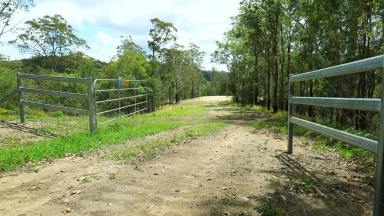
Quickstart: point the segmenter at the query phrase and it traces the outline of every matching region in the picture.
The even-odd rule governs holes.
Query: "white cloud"
[[[119,37],[115,37],[105,32],[98,32],[96,35],[96,40],[91,45],[90,43],[91,50],[84,51],[88,54],[93,57],[107,62],[111,60],[114,56],[116,53],[116,48],[118,45],[120,40]]]
[[[120,41],[120,35],[131,35],[134,41],[145,48],[148,37],[148,33],[151,26],[150,19],[156,17],[173,23],[178,29],[178,38],[180,43],[186,45],[190,42],[197,44],[206,54],[204,65],[205,68],[209,69],[215,65],[210,63],[209,56],[215,49],[215,41],[222,39],[224,33],[230,26],[231,21],[230,17],[236,15],[240,0],[195,0],[191,1],[177,0],[105,0],[36,0],[36,7],[32,8],[29,13],[20,13],[19,20],[35,18],[46,15],[61,14],[76,30],[79,35],[88,41],[90,48],[86,53],[96,58],[107,61],[115,54],[116,47]],[[7,45],[0,48],[0,52],[13,50],[9,55],[14,58],[20,58],[20,54],[16,54],[14,49]],[[218,68],[224,69],[223,65]],[[14,37],[15,33],[10,35]]]

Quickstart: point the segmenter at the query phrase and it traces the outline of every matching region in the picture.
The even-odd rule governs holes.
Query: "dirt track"
[[[255,209],[260,200],[269,199],[279,204],[290,215],[370,215],[370,187],[351,183],[359,174],[348,169],[346,164],[340,165],[339,161],[322,154],[317,154],[301,140],[295,142],[294,156],[285,156],[286,142],[285,138],[266,131],[257,131],[243,124],[244,119],[221,109],[212,109],[209,116],[232,119],[232,123],[214,135],[197,139],[187,144],[170,149],[158,158],[140,163],[136,166],[106,159],[102,157],[76,157],[72,156],[56,160],[51,164],[40,167],[37,173],[12,173],[0,178],[0,215],[145,215],[259,215]],[[312,178],[310,186],[296,186],[294,180],[296,175]],[[226,98],[215,97],[206,98],[200,100],[209,103],[216,103]],[[271,187],[271,179],[281,179],[278,187]]]

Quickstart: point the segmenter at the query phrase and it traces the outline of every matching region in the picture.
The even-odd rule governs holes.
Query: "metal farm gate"
[[[302,97],[294,96],[294,84],[297,82],[310,80],[320,78],[325,78],[377,70],[381,70],[381,75],[383,75],[384,63],[384,55],[366,59],[327,68],[301,74],[295,75],[291,75],[289,79],[289,99],[288,122],[288,153],[292,155],[293,141],[293,124],[297,125],[345,142],[360,147],[377,154],[376,171],[376,182],[374,204],[374,209],[373,213],[375,216],[384,215],[384,139],[384,76],[382,76],[381,87],[381,98],[346,98],[324,97]],[[322,125],[293,116],[295,104],[302,105],[307,105],[345,109],[359,110],[376,112],[380,112],[380,123],[378,141],[359,136],[343,131]]]
[[[102,115],[114,113],[120,114],[115,117],[106,121],[99,123],[96,122],[95,126],[97,127],[124,117],[130,116],[147,110],[148,100],[147,88],[145,80],[125,80],[121,77],[115,79],[94,79],[95,97],[95,101],[93,104],[95,105],[96,115]],[[114,97],[113,98],[113,94],[118,95]]]
[[[25,106],[45,109],[48,110],[60,110],[64,112],[79,114],[88,115],[90,131],[95,132],[97,127],[124,117],[133,115],[141,112],[147,110],[148,100],[147,88],[145,80],[126,80],[121,77],[114,79],[73,78],[65,77],[58,77],[39,75],[17,73],[17,82],[19,98],[19,110],[20,122],[25,123]],[[28,97],[29,94],[51,96],[57,98],[66,98],[76,100],[84,104],[86,108],[79,108],[67,106],[51,104],[45,102],[35,101],[30,97]],[[75,92],[59,91],[41,88],[40,86],[46,86],[47,82],[53,82],[58,84],[69,83],[78,84],[87,92]],[[97,116],[106,115],[113,118],[97,124]],[[38,83],[32,87],[27,84],[28,81],[34,81]]]

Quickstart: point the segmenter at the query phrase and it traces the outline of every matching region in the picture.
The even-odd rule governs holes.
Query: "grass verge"
[[[224,126],[224,123],[220,122],[212,122],[208,123],[196,125],[177,133],[170,137],[152,140],[135,145],[125,147],[113,153],[113,158],[120,160],[125,160],[127,161],[147,159],[156,157],[160,152],[166,149],[171,146],[178,145],[189,142],[192,139],[211,134]]]
[[[300,136],[309,138],[315,141],[314,148],[321,151],[325,151],[329,149],[334,149],[338,152],[339,156],[347,159],[351,159],[363,164],[370,166],[374,165],[376,155],[364,149],[356,147],[352,145],[337,140],[331,139],[327,137],[317,133],[295,125],[294,130],[294,136],[296,137]],[[257,129],[267,129],[275,133],[283,135],[287,135],[288,131],[287,122],[287,112],[282,111],[275,113],[269,111],[263,107],[259,106],[242,106],[238,107],[239,105],[227,102],[229,106],[233,106],[240,108],[235,112],[239,112],[241,115],[246,117],[248,115],[257,114],[257,117],[253,118],[249,120],[249,126],[253,127]],[[357,131],[352,128],[341,128],[339,129],[344,130],[347,132],[372,139],[376,139],[372,135],[364,131]],[[331,127],[336,128],[336,125],[329,125],[325,123],[321,122],[321,120],[315,120],[320,123]]]
[[[209,121],[205,118],[205,114],[208,108],[202,107],[189,107],[187,108],[182,105],[176,106],[168,106],[163,109],[156,112],[122,119],[113,124],[103,128],[99,128],[96,133],[92,134],[84,131],[41,141],[35,142],[19,143],[5,146],[0,148],[0,171],[9,171],[28,164],[44,160],[49,160],[64,156],[69,153],[76,153],[115,144],[119,144],[126,140],[138,138],[164,131],[173,129],[187,125],[201,124]]]

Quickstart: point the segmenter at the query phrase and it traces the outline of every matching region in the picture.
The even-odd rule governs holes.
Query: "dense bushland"
[[[213,55],[214,60],[227,65],[229,72],[229,87],[236,101],[247,104],[263,104],[267,109],[271,109],[275,112],[287,109],[288,78],[290,74],[297,74],[383,54],[384,48],[384,2],[377,0],[357,0],[349,1],[345,0],[305,1],[265,0],[243,0],[240,4],[238,15],[233,18],[233,24],[231,29],[225,33],[225,39],[217,44],[217,50]],[[295,95],[308,96],[351,97],[370,98],[379,96],[382,74],[376,71],[370,71],[361,74],[329,79],[319,79],[295,84]],[[373,133],[377,131],[375,114],[367,112],[333,109],[315,108],[311,106],[298,106],[296,110],[298,114],[320,119],[325,122],[335,122],[343,127],[347,125],[356,129],[367,129]]]

